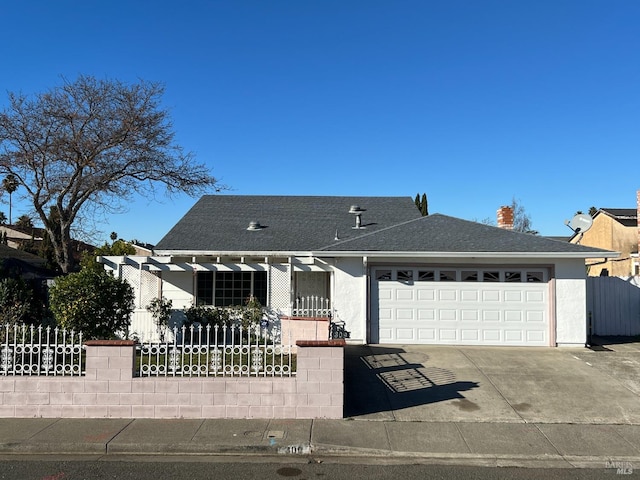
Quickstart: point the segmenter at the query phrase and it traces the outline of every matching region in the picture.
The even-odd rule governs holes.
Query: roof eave
[[[204,256],[215,257],[240,257],[244,256],[261,257],[365,257],[373,258],[384,257],[440,258],[444,257],[453,258],[571,258],[616,258],[620,256],[619,252],[608,251],[596,252],[458,252],[436,251],[432,252],[400,251],[331,251],[327,250],[315,251],[230,251],[182,250],[154,250],[154,256],[187,257],[200,257]]]
[[[317,257],[350,257],[350,256],[375,258],[376,257],[399,257],[426,258],[494,258],[498,257],[503,258],[612,258],[620,257],[620,252],[514,252],[450,252],[444,251],[432,252],[394,251],[320,251],[310,253]]]
[[[223,251],[193,250],[154,250],[154,256],[196,257],[206,256],[209,257],[237,257],[241,256],[268,257],[284,257],[311,256],[313,252],[307,251]]]

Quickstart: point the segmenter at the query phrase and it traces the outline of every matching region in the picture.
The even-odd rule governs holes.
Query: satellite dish
[[[592,225],[593,221],[592,217],[589,215],[580,213],[575,215],[572,220],[568,222],[568,226],[576,233],[583,233],[589,230]]]

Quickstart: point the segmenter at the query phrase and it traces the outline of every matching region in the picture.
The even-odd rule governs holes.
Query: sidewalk
[[[52,419],[32,418],[28,419],[0,419],[0,455],[14,454],[87,455],[95,457],[174,455],[230,455],[310,456],[314,458],[349,457],[379,458],[389,462],[406,460],[436,463],[496,466],[612,468],[616,465],[640,469],[640,425],[552,424],[368,421],[356,420],[240,420]]]

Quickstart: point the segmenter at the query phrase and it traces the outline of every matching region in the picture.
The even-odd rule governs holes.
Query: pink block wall
[[[98,341],[86,343],[86,375],[81,377],[0,376],[0,417],[150,418],[343,418],[344,341],[297,342],[297,375],[293,377],[260,378],[248,377],[206,377],[196,378],[151,377],[139,378],[133,377],[135,346],[132,342],[107,342]]]
[[[322,317],[313,317],[309,318],[301,317],[281,317],[281,332],[283,343],[289,343],[294,344],[299,340],[327,340],[329,332],[329,319]]]

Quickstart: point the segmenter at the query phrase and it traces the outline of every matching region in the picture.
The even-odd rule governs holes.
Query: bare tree
[[[10,92],[8,107],[0,112],[0,174],[12,175],[23,188],[50,237],[57,262],[65,273],[73,270],[71,228],[99,208],[107,212],[117,211],[134,193],[150,197],[160,189],[170,196],[183,193],[194,195],[222,188],[206,166],[195,162],[192,155],[174,143],[174,134],[168,111],[160,106],[164,88],[161,84],[143,81],[129,85],[116,80],[100,80],[90,76],[80,76],[73,82],[63,79],[62,85],[32,97]],[[53,207],[57,215],[48,215]]]
[[[512,200],[511,207],[513,211],[513,220],[514,218],[513,230],[520,232],[534,234],[534,235],[539,233],[532,228],[532,221],[530,215],[526,211],[523,205],[514,197]]]
[[[539,232],[532,229],[532,221],[530,216],[526,211],[523,205],[514,197],[510,205],[513,212],[513,230],[515,231],[537,235]],[[486,225],[495,226],[496,224],[495,220],[490,217],[486,217],[480,221],[476,219],[472,220]]]

